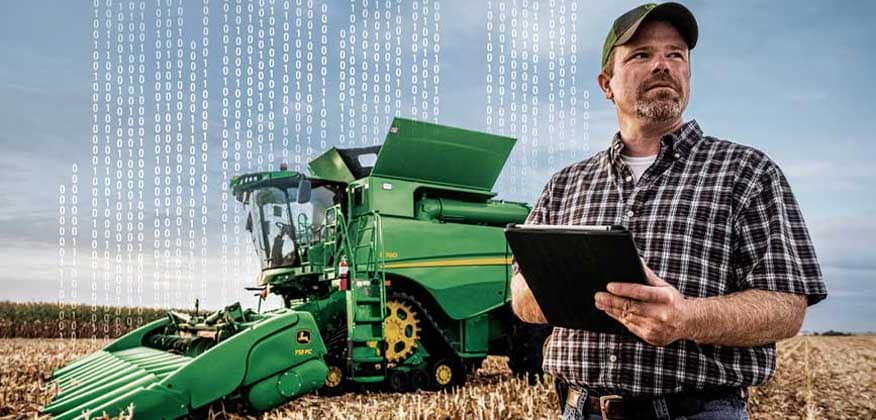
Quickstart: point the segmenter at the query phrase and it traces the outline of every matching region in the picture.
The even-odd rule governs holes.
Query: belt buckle
[[[570,407],[577,408],[579,399],[582,398],[586,399],[588,395],[588,391],[585,389],[581,389],[574,387],[569,387],[567,393],[565,404]]]
[[[623,396],[619,395],[603,395],[599,397],[601,416],[602,414],[603,419],[611,419],[614,414],[618,414],[613,412],[612,406],[623,401]]]

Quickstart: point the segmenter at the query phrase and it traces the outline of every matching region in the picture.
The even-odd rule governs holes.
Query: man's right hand
[[[512,279],[511,285],[512,305],[513,312],[524,322],[535,324],[547,324],[547,321],[541,309],[535,299],[522,274],[518,272]]]

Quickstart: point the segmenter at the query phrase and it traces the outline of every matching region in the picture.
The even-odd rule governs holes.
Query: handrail
[[[349,249],[349,238],[346,219],[340,209],[340,205],[334,205],[325,210],[326,229],[331,228],[331,232],[326,231],[324,235],[326,239],[325,243],[331,242],[332,246],[329,250],[324,248],[322,266],[327,267],[329,258],[333,256],[333,268],[337,268],[339,261],[338,255],[341,248]],[[333,220],[333,223],[327,223],[328,220]],[[335,217],[328,218],[331,214]],[[339,237],[342,241],[337,241]]]

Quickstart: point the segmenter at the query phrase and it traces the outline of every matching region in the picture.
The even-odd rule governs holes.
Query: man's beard
[[[667,76],[657,78],[644,83],[637,93],[635,106],[637,115],[639,118],[653,122],[664,122],[676,119],[680,116],[683,110],[681,102],[679,83]],[[648,90],[655,85],[667,85],[671,86],[672,92],[662,89],[653,96],[647,96]]]

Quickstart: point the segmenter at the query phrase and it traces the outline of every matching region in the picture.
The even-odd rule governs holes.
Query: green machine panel
[[[435,183],[490,192],[494,185],[515,143],[516,139],[400,118],[395,118],[379,154],[372,172],[373,176],[393,177],[436,184]],[[453,170],[448,170],[447,162],[453,162]]]

